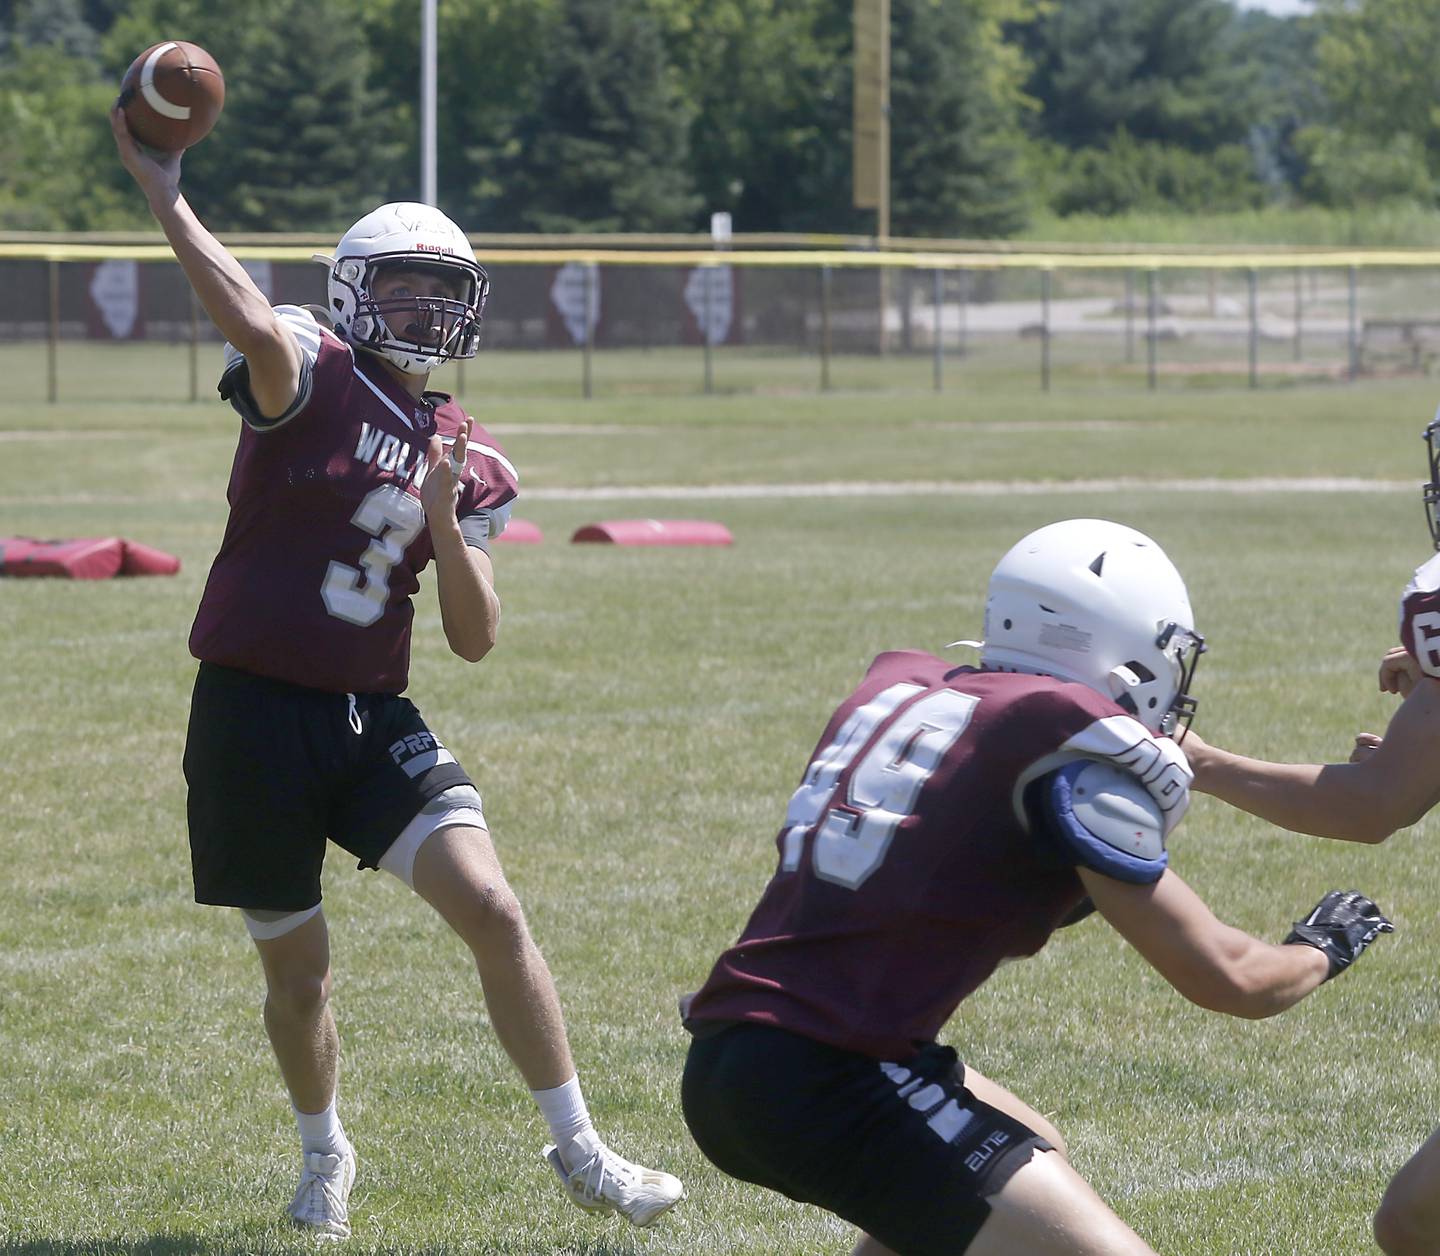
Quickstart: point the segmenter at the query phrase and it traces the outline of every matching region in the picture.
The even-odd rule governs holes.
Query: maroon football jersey
[[[957,668],[927,653],[895,652],[878,656],[860,687],[834,713],[793,798],[777,841],[781,863],[738,942],[722,955],[688,1009],[690,1022],[744,1020],[768,1024],[881,1059],[900,1059],[935,1037],[958,1005],[1006,959],[1034,954],[1085,895],[1077,872],[1027,827],[1022,796],[1025,785],[1075,757],[1105,757],[1124,765],[1161,762],[1153,735],[1116,705],[1087,687],[1040,676]],[[1164,769],[1173,780],[1171,829],[1188,802],[1188,771]]]
[[[449,396],[430,392],[423,401],[410,396],[372,356],[356,351],[296,306],[280,306],[276,312],[294,331],[303,355],[301,390],[290,410],[272,421],[259,417],[248,394],[243,358],[228,346],[223,389],[244,419],[227,492],[230,514],[220,550],[213,562],[191,634],[190,651],[198,659],[326,691],[399,693],[407,687],[413,597],[433,550],[419,497],[429,438],[438,431],[448,447],[468,416]],[[477,423],[472,430],[457,511],[467,543],[483,546],[502,530],[517,488],[516,471],[491,437]]]
[[[1416,570],[1402,597],[1400,608],[1400,640],[1406,651],[1415,659],[1426,674],[1440,678],[1440,553]]]

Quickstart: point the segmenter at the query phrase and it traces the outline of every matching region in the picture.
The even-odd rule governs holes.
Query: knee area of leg
[[[488,930],[509,933],[524,932],[526,928],[523,910],[517,896],[504,881],[486,884],[478,889],[473,899],[474,913],[481,926]]]
[[[291,1016],[312,1016],[320,1012],[328,1002],[330,994],[330,977],[328,973],[295,973],[272,976],[267,991],[269,1002],[280,1011]]]

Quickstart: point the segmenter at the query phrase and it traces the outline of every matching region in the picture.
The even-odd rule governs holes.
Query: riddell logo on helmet
[[[416,251],[446,254],[453,252],[451,248],[447,246],[417,242],[414,247]]]

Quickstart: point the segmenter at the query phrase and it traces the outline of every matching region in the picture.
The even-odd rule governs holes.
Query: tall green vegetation
[[[540,32],[547,52],[537,67],[540,79],[529,105],[514,118],[502,145],[477,146],[472,152],[486,168],[479,198],[481,217],[500,229],[546,231],[668,231],[689,229],[701,205],[694,191],[687,148],[691,109],[668,58],[659,23],[644,0],[563,0]]]
[[[1314,17],[1280,19],[1213,0],[891,0],[891,232],[911,236],[1004,236],[1068,216],[1245,213],[1312,206],[1355,215],[1384,205],[1434,210],[1440,178],[1440,0],[1318,0]],[[439,204],[474,231],[702,231],[712,210],[729,210],[738,231],[873,232],[877,216],[851,205],[852,7],[850,0],[441,0],[438,78]],[[215,228],[332,231],[374,202],[419,195],[419,6],[412,0],[16,0],[0,5],[0,230],[144,227],[148,216],[114,158],[104,115],[122,71],[139,50],[164,38],[188,38],[213,50],[227,72],[228,104],[213,138],[185,156],[186,191]]]
[[[1187,210],[1240,208],[1257,202],[1262,193],[1247,142],[1258,99],[1258,64],[1241,54],[1234,7],[1226,0],[1068,0],[1052,7],[1020,34],[1034,62],[1029,89],[1041,106],[1034,119],[1053,207],[1062,213],[1085,211],[1110,213],[1170,206]]]
[[[1325,90],[1327,107],[1321,120],[1300,135],[1309,162],[1303,186],[1311,198],[1326,204],[1349,205],[1401,200],[1433,206],[1440,172],[1440,86],[1435,77],[1436,56],[1440,54],[1440,7],[1432,0],[1366,0],[1361,6],[1339,0],[1320,0],[1317,18],[1321,31],[1316,50],[1317,73]]]

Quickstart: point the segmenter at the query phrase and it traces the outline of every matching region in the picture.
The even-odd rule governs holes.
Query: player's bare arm
[[[181,153],[151,155],[132,137],[123,111],[118,105],[111,110],[110,121],[121,162],[145,194],[152,213],[163,230],[202,307],[219,331],[246,359],[249,369],[249,388],[261,415],[269,417],[282,415],[296,397],[301,381],[301,354],[292,332],[277,318],[268,301],[241,266],[197,218],[179,189]]]
[[[456,437],[451,455],[446,456],[440,436],[432,436],[427,451],[427,475],[419,491],[432,541],[443,627],[451,652],[470,662],[478,662],[494,647],[498,631],[500,604],[493,587],[493,565],[487,552],[465,543],[454,508],[460,483],[455,468],[464,466],[472,425],[468,418]]]
[[[1373,926],[1357,926],[1358,948],[1339,961],[1321,945],[1321,940],[1302,936],[1278,945],[1266,943],[1219,920],[1187,884],[1169,869],[1152,885],[1127,884],[1080,867],[1079,873],[1098,910],[1182,996],[1203,1008],[1245,1018],[1260,1019],[1285,1011],[1345,966],[1388,924],[1368,900],[1357,900],[1363,905],[1354,916],[1374,920]],[[1331,895],[1309,915],[1322,914],[1308,929],[1324,923],[1337,908],[1327,907]]]
[[[1324,765],[1280,764],[1253,759],[1213,747],[1194,734],[1186,736],[1184,748],[1195,776],[1193,787],[1288,830],[1342,840],[1376,844],[1419,820],[1440,798],[1440,682],[1427,676],[1416,682],[1390,722],[1383,739],[1362,738],[1349,763]]]

